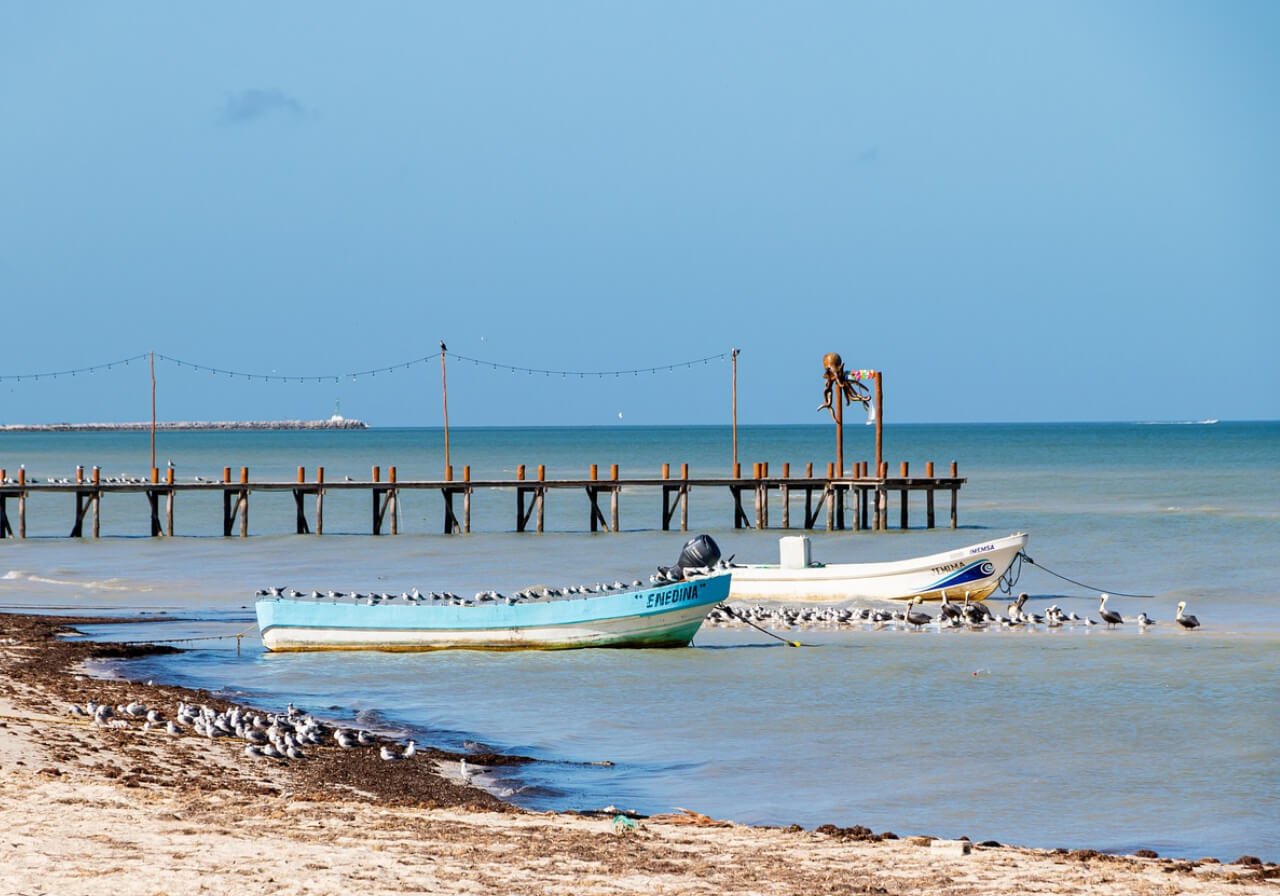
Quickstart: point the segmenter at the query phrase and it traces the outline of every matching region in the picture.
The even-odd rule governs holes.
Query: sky
[[[737,348],[740,423],[821,423],[822,355],[839,351],[848,366],[883,371],[886,422],[1280,419],[1280,53],[1280,5],[1272,2],[887,2],[41,3],[0,0],[0,423],[151,419],[147,362],[35,380],[33,374],[89,368],[150,353],[231,372],[330,378],[317,383],[251,379],[156,362],[159,419],[316,419],[340,412],[375,425],[441,425],[440,341],[445,341],[451,426],[729,423],[733,348]],[[466,358],[554,373],[532,374],[462,361]],[[348,375],[423,359],[391,373]]]

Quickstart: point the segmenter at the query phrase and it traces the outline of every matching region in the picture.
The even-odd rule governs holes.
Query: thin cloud
[[[308,110],[296,99],[277,88],[252,88],[228,97],[220,117],[222,123],[234,125],[246,124],[269,118],[282,118],[290,120],[300,120],[308,114]]]

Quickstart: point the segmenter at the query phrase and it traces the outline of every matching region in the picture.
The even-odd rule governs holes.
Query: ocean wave
[[[1198,420],[1179,420],[1157,421],[1136,421],[1137,425],[1214,425],[1220,422],[1218,418],[1207,418]]]
[[[118,591],[122,592],[131,590],[148,591],[152,589],[148,588],[134,588],[128,585],[120,584],[118,579],[103,581],[94,580],[80,581],[52,578],[28,573],[25,577],[27,581],[42,584],[82,588],[105,591]]]

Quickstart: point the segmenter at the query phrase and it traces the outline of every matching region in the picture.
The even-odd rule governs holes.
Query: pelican
[[[1107,593],[1100,594],[1099,615],[1103,621],[1110,627],[1119,624],[1123,624],[1123,618],[1118,612],[1106,610],[1105,605],[1109,597]]]
[[[920,596],[915,596],[909,605],[904,615],[904,621],[918,630],[923,626],[928,624],[933,621],[929,615],[924,613],[912,613],[910,609],[920,602]]]
[[[950,602],[947,594],[944,590],[941,598],[940,615],[949,620],[958,619],[962,618],[963,612],[960,607]]]
[[[1197,628],[1200,624],[1196,616],[1184,613],[1186,601],[1178,602],[1175,621],[1185,629],[1190,630]]]
[[[1043,617],[1035,614],[1031,614],[1024,612],[1023,607],[1026,601],[1029,597],[1029,593],[1021,592],[1018,597],[1015,604],[1020,622],[1039,624],[1043,623]]]

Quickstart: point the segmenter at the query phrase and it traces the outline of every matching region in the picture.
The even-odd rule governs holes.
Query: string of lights
[[[147,360],[148,356],[146,353],[123,359],[79,368],[62,370],[20,374],[0,374],[0,382],[8,382],[39,381],[43,379],[56,379],[60,377],[73,377],[81,375],[90,375],[129,365],[134,362]]]
[[[313,383],[350,381],[394,373],[437,361],[441,357],[438,353],[386,366],[347,373],[313,374],[306,375],[254,372],[210,366],[156,352],[154,358],[181,368],[212,375],[256,381],[286,383]],[[494,370],[535,376],[573,378],[613,378],[656,374],[692,368],[731,358],[731,351],[704,357],[662,365],[616,370],[568,370],[519,366],[472,357],[445,350],[443,355],[456,361]],[[22,374],[0,374],[0,382],[20,382],[99,373],[148,359],[148,352],[123,359],[74,369]]]
[[[587,378],[586,377],[602,378],[640,375],[674,371],[708,364],[713,361],[729,359],[732,353],[726,352],[702,358],[665,365],[623,370],[597,371],[584,371],[532,368],[506,364],[473,358],[451,352],[445,352],[449,357],[478,366],[518,373],[533,375]]]

